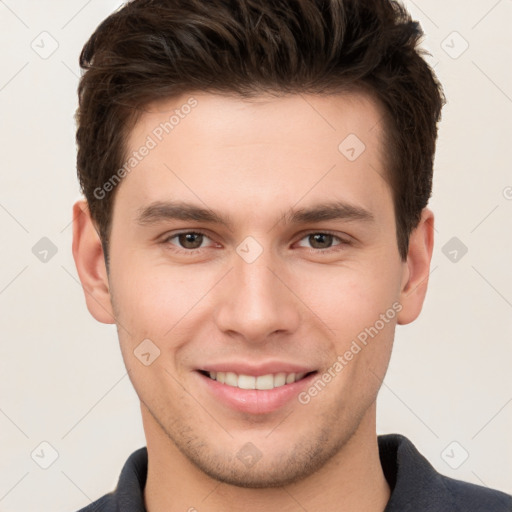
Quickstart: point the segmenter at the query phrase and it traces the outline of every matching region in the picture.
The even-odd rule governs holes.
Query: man
[[[395,326],[416,320],[425,298],[433,245],[433,213],[428,209],[437,126],[444,99],[440,85],[416,47],[422,32],[400,4],[386,0],[330,0],[230,1],[134,0],[102,22],[85,46],[79,61],[85,70],[79,89],[80,104],[77,114],[78,174],[86,199],[75,203],[73,252],[90,313],[100,322],[117,324],[122,356],[140,401],[147,446],[129,457],[115,491],[82,510],[135,512],[214,511],[511,511],[512,498],[503,493],[453,480],[436,473],[408,439],[398,435],[376,437],[376,397],[389,363]]]

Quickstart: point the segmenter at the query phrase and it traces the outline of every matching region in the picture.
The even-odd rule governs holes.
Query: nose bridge
[[[293,331],[297,327],[299,320],[298,306],[293,299],[293,295],[276,275],[282,267],[276,255],[272,254],[271,250],[261,248],[258,256],[254,258],[254,251],[251,258],[245,256],[256,248],[249,246],[249,251],[243,252],[244,246],[242,242],[237,250],[238,254],[234,255],[233,269],[227,277],[229,283],[221,299],[221,303],[217,310],[217,322],[220,329],[225,332],[229,331],[236,332],[247,340],[255,342],[264,341],[273,333],[277,331]]]

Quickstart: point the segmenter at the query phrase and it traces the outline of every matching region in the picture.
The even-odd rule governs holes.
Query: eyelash
[[[336,239],[339,243],[331,247],[324,249],[306,248],[310,254],[329,254],[340,250],[344,247],[350,245],[351,242],[342,238],[334,233],[329,231],[311,231],[304,234],[298,241],[300,241],[309,236],[315,234],[329,235]],[[192,256],[196,255],[206,248],[187,249],[179,248],[170,243],[171,240],[181,235],[190,234],[201,235],[209,239],[211,239],[207,234],[201,231],[191,230],[193,231],[183,231],[167,236],[161,243],[165,245],[172,245],[173,247],[172,251],[178,254],[188,255]]]

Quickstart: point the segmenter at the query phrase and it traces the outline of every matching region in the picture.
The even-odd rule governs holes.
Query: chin
[[[343,447],[353,434],[351,433],[335,438],[330,431],[318,431],[315,435],[310,434],[294,441],[292,445],[275,447],[270,446],[260,451],[252,443],[248,442],[232,454],[227,450],[219,452],[218,447],[204,446],[196,446],[192,443],[187,444],[185,449],[180,448],[183,454],[200,470],[214,480],[230,485],[242,488],[251,488],[256,489],[281,487],[296,483],[310,476],[327,464],[330,459],[340,452]]]

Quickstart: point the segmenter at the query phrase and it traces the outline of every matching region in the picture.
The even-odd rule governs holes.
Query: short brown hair
[[[423,33],[420,26],[396,0],[133,0],[101,22],[84,47],[80,56],[80,66],[85,71],[78,84],[79,106],[76,113],[77,167],[80,184],[99,232],[107,259],[111,216],[116,187],[99,198],[97,191],[124,165],[126,154],[126,141],[146,104],[192,91],[238,94],[246,97],[265,92],[290,93],[333,93],[350,90],[368,91],[384,108],[387,170],[393,193],[398,248],[402,259],[406,258],[410,233],[417,225],[431,194],[433,166],[438,123],[445,100],[441,86],[418,46]]]

